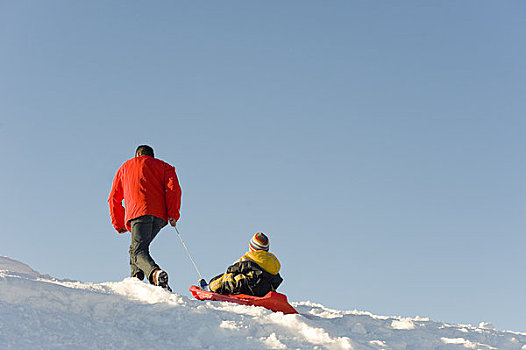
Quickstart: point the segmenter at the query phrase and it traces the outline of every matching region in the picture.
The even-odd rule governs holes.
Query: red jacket
[[[108,201],[113,226],[117,230],[125,228],[130,229],[129,220],[145,215],[153,215],[166,221],[170,218],[179,219],[182,193],[174,167],[163,161],[149,156],[139,156],[126,161],[119,169],[114,179]],[[124,198],[126,208],[121,205]]]

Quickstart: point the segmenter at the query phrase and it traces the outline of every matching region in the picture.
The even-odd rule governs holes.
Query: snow
[[[335,310],[307,301],[291,303],[301,315],[285,315],[260,308],[220,302],[202,302],[185,295],[174,294],[131,278],[118,282],[92,283],[58,279],[41,275],[25,264],[6,257],[0,257],[0,349],[183,349],[414,349],[507,349],[526,350],[526,333],[496,330],[491,324],[484,322],[477,326],[445,324],[420,317],[378,316],[367,312]]]

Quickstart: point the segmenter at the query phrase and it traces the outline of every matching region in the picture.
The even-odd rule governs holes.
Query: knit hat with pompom
[[[260,232],[259,232],[254,235],[250,241],[249,245],[249,249],[252,251],[262,250],[267,251],[269,250],[269,241],[268,237],[264,234]]]

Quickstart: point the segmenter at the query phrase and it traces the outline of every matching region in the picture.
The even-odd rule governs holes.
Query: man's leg
[[[149,281],[153,284],[161,287],[170,292],[172,292],[172,290],[168,284],[168,275],[165,270],[157,269],[152,272],[149,277]],[[153,217],[153,230],[154,234],[153,237],[155,237],[157,233],[161,230],[161,228],[167,225],[167,222],[157,217]]]
[[[132,276],[141,272],[149,279],[154,270],[160,269],[159,267],[150,255],[149,248],[150,244],[162,227],[157,221],[165,222],[151,215],[147,215],[134,219],[130,222],[131,226],[130,264],[132,271]]]

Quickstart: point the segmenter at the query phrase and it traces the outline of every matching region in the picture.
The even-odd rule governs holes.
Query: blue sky
[[[310,300],[338,309],[358,309],[380,314],[427,317],[453,323],[493,322],[498,328],[526,331],[525,233],[526,29],[524,1],[414,1],[384,2],[356,1],[222,2],[160,1],[150,4],[135,2],[4,1],[0,5],[0,144],[4,150],[0,174],[1,254],[24,261],[42,273],[85,281],[118,281],[127,276],[129,235],[118,235],[111,226],[106,201],[115,172],[140,144],[152,144],[158,157],[176,166],[183,191],[182,216],[178,226],[203,275],[212,278],[245,252],[251,234],[260,230],[270,235],[271,249],[282,262],[283,291],[293,301]],[[170,273],[171,286],[182,295],[198,279],[173,229],[165,228],[151,246],[154,259]]]

